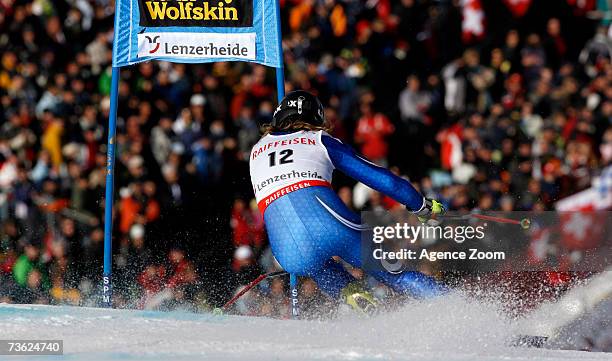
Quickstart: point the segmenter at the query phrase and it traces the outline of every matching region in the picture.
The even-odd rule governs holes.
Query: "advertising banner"
[[[187,63],[198,63],[220,61],[250,61],[273,67],[280,67],[282,60],[278,45],[280,38],[276,8],[278,4],[276,0],[118,0],[116,8],[113,59],[113,66],[119,67],[150,60],[162,60]]]

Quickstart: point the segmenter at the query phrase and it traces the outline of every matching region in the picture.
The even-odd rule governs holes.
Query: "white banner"
[[[223,59],[233,58],[248,60],[254,60],[256,57],[256,33],[201,33],[179,32],[146,32],[148,33],[138,34],[138,58],[153,57],[191,58],[212,59],[218,58]]]

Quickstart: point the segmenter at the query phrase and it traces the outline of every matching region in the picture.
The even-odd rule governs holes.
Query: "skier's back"
[[[293,91],[285,97],[275,112],[271,124],[267,126],[261,139],[253,148],[250,157],[250,170],[253,187],[260,210],[263,214],[273,253],[283,268],[288,272],[312,277],[322,290],[333,297],[344,295],[353,307],[360,307],[350,296],[366,295],[356,291],[355,279],[330,257],[338,256],[355,267],[361,267],[360,231],[363,227],[360,223],[360,217],[349,209],[331,188],[332,171],[337,169],[349,176],[393,198],[421,216],[444,212],[440,204],[422,197],[409,182],[374,164],[357,155],[353,150],[328,134],[322,106],[318,99],[306,91]],[[419,297],[438,293],[441,289],[431,278],[416,272],[407,272],[398,275],[381,272],[371,274],[397,291]]]

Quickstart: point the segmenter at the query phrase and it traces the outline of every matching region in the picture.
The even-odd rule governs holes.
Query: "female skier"
[[[275,111],[271,122],[263,127],[263,136],[253,148],[250,157],[250,175],[256,199],[264,218],[273,254],[285,271],[299,275],[308,276],[315,280],[323,292],[334,298],[342,297],[349,305],[358,311],[368,313],[376,306],[376,302],[342,266],[333,260],[332,256],[338,256],[355,267],[361,267],[360,232],[364,227],[360,223],[360,217],[347,208],[331,187],[332,171],[336,169],[376,190],[393,198],[423,219],[435,214],[444,214],[444,208],[439,202],[425,198],[407,181],[357,155],[353,149],[326,133],[329,128],[324,117],[323,106],[317,97],[305,91],[298,90],[287,94]],[[443,288],[430,277],[418,272],[407,272],[395,274],[380,271],[370,274],[397,292],[418,297],[426,297],[440,293]]]

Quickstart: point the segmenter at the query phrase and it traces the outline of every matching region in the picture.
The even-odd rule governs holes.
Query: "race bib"
[[[250,172],[254,193],[260,209],[262,213],[270,203],[282,196],[297,190],[313,186],[330,186],[333,171],[334,167],[321,140],[322,131],[301,131],[288,134],[274,135],[270,134],[265,136],[254,146],[250,156]]]

